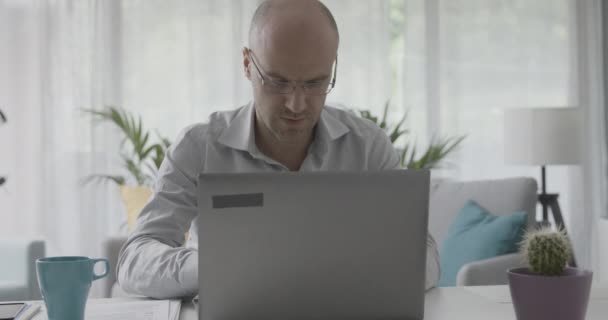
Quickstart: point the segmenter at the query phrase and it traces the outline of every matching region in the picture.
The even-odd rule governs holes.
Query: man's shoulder
[[[348,109],[335,107],[331,106],[325,106],[326,116],[331,118],[333,121],[337,121],[347,127],[350,133],[360,137],[368,137],[382,131],[382,130],[378,125],[371,121],[367,119],[363,118],[358,115],[353,111]]]
[[[212,113],[208,118],[206,122],[197,123],[190,125],[183,129],[183,135],[187,135],[198,141],[208,141],[209,139],[213,140],[217,139],[224,129],[228,127],[238,113],[243,107],[241,107],[236,109],[224,111],[217,111]]]

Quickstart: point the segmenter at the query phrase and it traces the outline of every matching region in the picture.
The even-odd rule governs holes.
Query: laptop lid
[[[412,170],[375,172],[254,173],[224,174],[202,174],[199,178],[199,308],[200,320],[248,319],[423,319],[429,192],[429,171]]]

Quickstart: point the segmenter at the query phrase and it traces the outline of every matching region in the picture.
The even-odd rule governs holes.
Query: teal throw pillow
[[[460,211],[449,228],[440,253],[441,277],[439,283],[439,287],[455,286],[457,273],[464,264],[476,261],[518,251],[518,243],[521,241],[526,224],[527,216],[526,212],[517,212],[506,215],[494,215],[490,213],[474,201],[470,199]]]

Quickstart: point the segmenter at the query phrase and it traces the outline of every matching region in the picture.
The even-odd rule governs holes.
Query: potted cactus
[[[508,273],[509,286],[517,320],[557,320],[561,319],[574,320],[584,320],[586,313],[593,272],[568,266],[572,256],[572,249],[567,236],[563,230],[555,231],[546,227],[537,230],[533,230],[526,233],[520,247],[520,251],[529,267],[510,269]]]

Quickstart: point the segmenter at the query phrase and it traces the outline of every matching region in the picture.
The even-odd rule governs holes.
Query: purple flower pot
[[[587,308],[593,274],[591,271],[567,267],[562,276],[542,276],[534,273],[528,268],[517,268],[508,270],[509,286],[517,320],[584,320]]]

